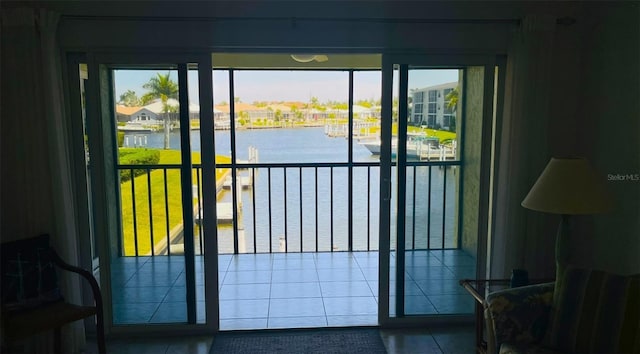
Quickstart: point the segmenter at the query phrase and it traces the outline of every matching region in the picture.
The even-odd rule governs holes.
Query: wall
[[[482,138],[484,87],[484,67],[471,67],[466,70],[465,85],[463,93],[464,97],[464,114],[465,119],[463,123],[463,172],[462,176],[463,194],[462,198],[461,243],[463,250],[476,257],[478,248],[479,201],[481,192],[480,187],[481,154],[482,148]]]
[[[578,144],[595,166],[604,176],[620,174],[634,178],[640,173],[640,4],[636,2],[612,4],[598,4],[588,9],[589,15],[582,55],[580,104],[577,114],[580,120],[577,131],[579,137]],[[640,273],[640,180],[625,179],[621,181],[610,180],[607,184],[614,198],[614,210],[607,214],[578,218],[576,227],[581,232],[575,242],[574,262],[621,273]]]

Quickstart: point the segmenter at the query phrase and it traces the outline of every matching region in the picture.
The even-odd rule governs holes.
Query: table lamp
[[[580,215],[595,214],[608,211],[612,206],[612,200],[605,186],[604,180],[585,158],[552,158],[521,204],[525,208],[537,211],[561,215],[561,222],[558,229],[555,248],[556,256],[556,282],[561,277],[569,258],[569,237],[570,233],[569,220],[569,215]]]

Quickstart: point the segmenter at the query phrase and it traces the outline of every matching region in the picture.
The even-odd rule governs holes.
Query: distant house
[[[161,119],[162,115],[165,114],[164,111],[165,107],[161,100],[157,100],[143,107],[153,112]],[[175,121],[179,120],[179,101],[175,99],[172,98],[168,99],[166,104],[170,107],[172,112],[168,113],[171,120]],[[200,113],[200,105],[193,103],[189,103],[189,119],[194,120],[199,119]]]
[[[412,111],[409,120],[410,123],[426,125],[431,128],[446,128],[451,126],[455,120],[455,112],[447,106],[449,102],[446,98],[448,94],[454,90],[458,84],[457,81],[419,89],[412,92]]]
[[[127,122],[146,123],[152,123],[158,121],[158,114],[151,110],[146,107],[130,107],[122,105],[116,105],[116,111],[117,121],[127,123]]]
[[[380,118],[380,107],[375,108],[371,108],[359,105],[353,105],[352,107],[354,119],[359,119]],[[348,119],[349,110],[345,109],[335,109],[326,112],[329,114],[333,114],[334,118],[343,119]]]
[[[294,113],[293,110],[292,106],[287,105],[277,103],[279,104],[270,104],[267,106],[268,114],[268,118],[270,119],[274,119],[277,111],[278,112],[279,111],[281,115],[281,118],[286,120],[289,119],[294,119],[296,118]]]
[[[257,119],[263,119],[268,117],[269,111],[267,108],[262,108],[246,103],[239,102],[234,104],[234,108],[235,116],[236,120],[246,115],[246,118],[250,120]],[[214,106],[214,111],[216,110],[220,112],[216,116],[216,121],[220,120],[223,121],[229,121],[230,113],[230,107],[229,103],[224,105],[218,105]]]

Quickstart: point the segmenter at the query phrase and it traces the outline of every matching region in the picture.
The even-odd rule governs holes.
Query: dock
[[[218,223],[225,224],[232,224],[234,219],[233,214],[233,207],[232,202],[217,202],[216,205],[216,211]],[[196,207],[194,214],[194,218],[196,223],[201,223],[201,208],[199,209]]]
[[[379,132],[380,128],[379,122],[375,122],[359,120],[354,120],[352,134],[355,139],[360,139],[374,137]],[[325,134],[330,137],[348,137],[349,128],[348,124],[337,120],[329,120],[325,123],[324,128]]]
[[[454,160],[456,157],[456,153],[455,148],[449,148],[442,146],[438,149],[434,149],[426,148],[418,149],[417,153],[416,153],[420,161],[437,161]]]
[[[238,221],[239,228],[242,229],[242,209],[243,205],[242,194],[242,189],[248,189],[251,185],[253,180],[252,169],[248,169],[248,176],[246,171],[242,174],[236,176],[238,182],[236,185],[236,207],[235,220],[234,218],[233,201],[216,202],[216,215],[218,224],[231,224]],[[167,254],[169,251],[172,254],[182,254],[184,251],[183,237],[184,225],[181,223],[172,228],[168,240],[164,238],[155,244],[154,249],[154,254]],[[232,176],[231,169],[216,169],[217,173],[223,172],[221,176],[216,179],[216,198],[219,199],[223,193],[230,192],[232,187]],[[201,225],[203,213],[202,206],[199,202],[195,202],[193,206],[193,222]],[[258,150],[251,146],[249,149],[249,163],[257,163],[258,159]],[[192,186],[193,200],[199,200],[199,192],[198,185],[193,184]],[[244,240],[241,243],[241,249],[244,249]],[[242,232],[242,241],[244,239],[244,231],[240,230]]]

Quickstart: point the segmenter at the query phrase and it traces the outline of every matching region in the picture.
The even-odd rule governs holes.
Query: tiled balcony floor
[[[331,253],[292,253],[219,255],[220,330],[377,325],[378,277],[378,252],[335,252]],[[180,257],[157,256],[153,257],[126,257],[115,259],[112,265],[114,324],[186,322],[184,259]],[[464,252],[456,250],[407,252],[406,263],[405,309],[407,314],[456,314],[473,312],[473,300],[458,283],[459,278],[475,278],[475,260]],[[203,258],[196,256],[197,321],[204,323]],[[392,284],[391,300],[395,302],[395,292]]]

